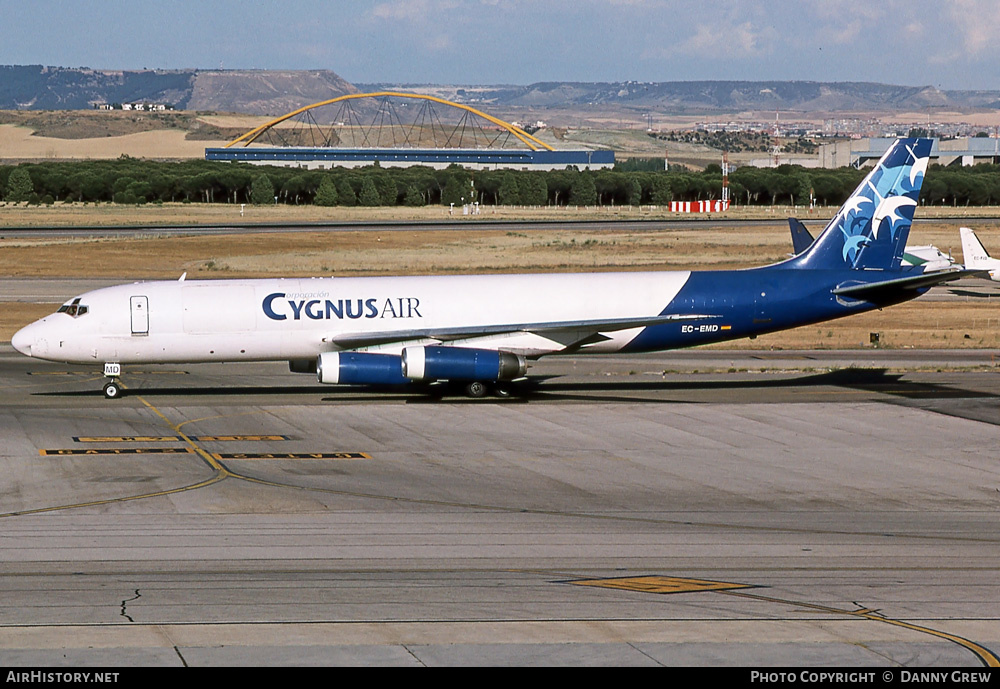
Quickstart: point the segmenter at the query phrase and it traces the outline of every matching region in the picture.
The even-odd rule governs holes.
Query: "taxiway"
[[[1000,376],[995,352],[678,352],[618,358],[586,357],[544,360],[531,370],[539,382],[521,398],[479,400],[328,387],[272,364],[152,367],[126,372],[127,397],[105,401],[98,370],[32,361],[3,346],[0,350],[0,438],[0,660],[5,665],[495,665],[978,666],[995,664],[1000,647],[1000,466]]]

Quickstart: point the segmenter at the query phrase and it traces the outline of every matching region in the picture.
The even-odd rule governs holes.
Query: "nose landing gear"
[[[107,399],[114,399],[120,397],[122,394],[122,389],[120,385],[117,381],[111,381],[106,383],[103,389],[104,394]]]
[[[118,363],[105,363],[104,368],[104,375],[112,379],[104,385],[103,390],[106,399],[115,399],[121,397],[124,392],[124,388],[118,380],[121,374],[121,365]]]

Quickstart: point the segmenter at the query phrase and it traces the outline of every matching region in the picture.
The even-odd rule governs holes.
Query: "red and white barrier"
[[[729,201],[713,200],[708,201],[700,201],[692,202],[670,201],[670,208],[671,212],[685,213],[698,212],[720,212],[728,210]]]

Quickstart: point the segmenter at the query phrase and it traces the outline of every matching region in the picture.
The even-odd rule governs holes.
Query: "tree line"
[[[427,167],[385,168],[374,166],[353,169],[311,170],[210,161],[158,162],[123,157],[112,161],[58,161],[0,166],[0,195],[6,202],[44,204],[73,202],[134,204],[176,202],[342,206],[412,206],[478,203],[485,205],[621,206],[660,205],[675,201],[715,200],[721,198],[723,181],[720,165],[709,165],[704,171],[647,169],[640,163],[625,161],[612,170],[517,171],[513,170],[472,171],[456,166],[441,170]],[[809,169],[791,164],[772,168],[739,167],[728,176],[731,203],[738,206],[799,205],[841,205],[867,172],[851,168]],[[968,167],[930,166],[920,197],[925,205],[1000,205],[1000,166],[985,164]]]

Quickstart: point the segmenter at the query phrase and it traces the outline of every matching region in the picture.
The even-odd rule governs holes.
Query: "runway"
[[[0,239],[101,237],[105,238],[219,235],[257,233],[344,232],[377,229],[381,232],[423,230],[433,231],[506,230],[515,227],[519,232],[558,229],[566,231],[606,228],[621,231],[661,231],[665,229],[682,229],[724,227],[756,228],[769,227],[787,228],[787,216],[758,219],[715,217],[673,218],[665,220],[641,219],[617,219],[613,217],[596,217],[588,220],[560,218],[545,220],[526,220],[522,219],[494,220],[481,217],[457,216],[441,220],[420,221],[406,220],[393,221],[299,222],[252,222],[229,224],[200,223],[192,225],[173,224],[169,225],[57,226],[4,227]],[[971,224],[995,222],[997,217],[957,215],[914,219],[913,224],[931,223],[967,226]],[[822,230],[829,218],[813,219],[799,218],[816,232]],[[830,215],[836,210],[829,208]]]
[[[997,664],[1000,650],[1000,466],[1000,376],[995,352],[670,352],[656,355],[546,359],[530,370],[537,383],[518,398],[481,400],[322,386],[277,364],[150,367],[126,372],[127,397],[105,401],[97,370],[38,362],[0,346],[0,428],[4,442],[0,455],[0,658],[6,666],[409,665],[612,665],[974,667]]]

